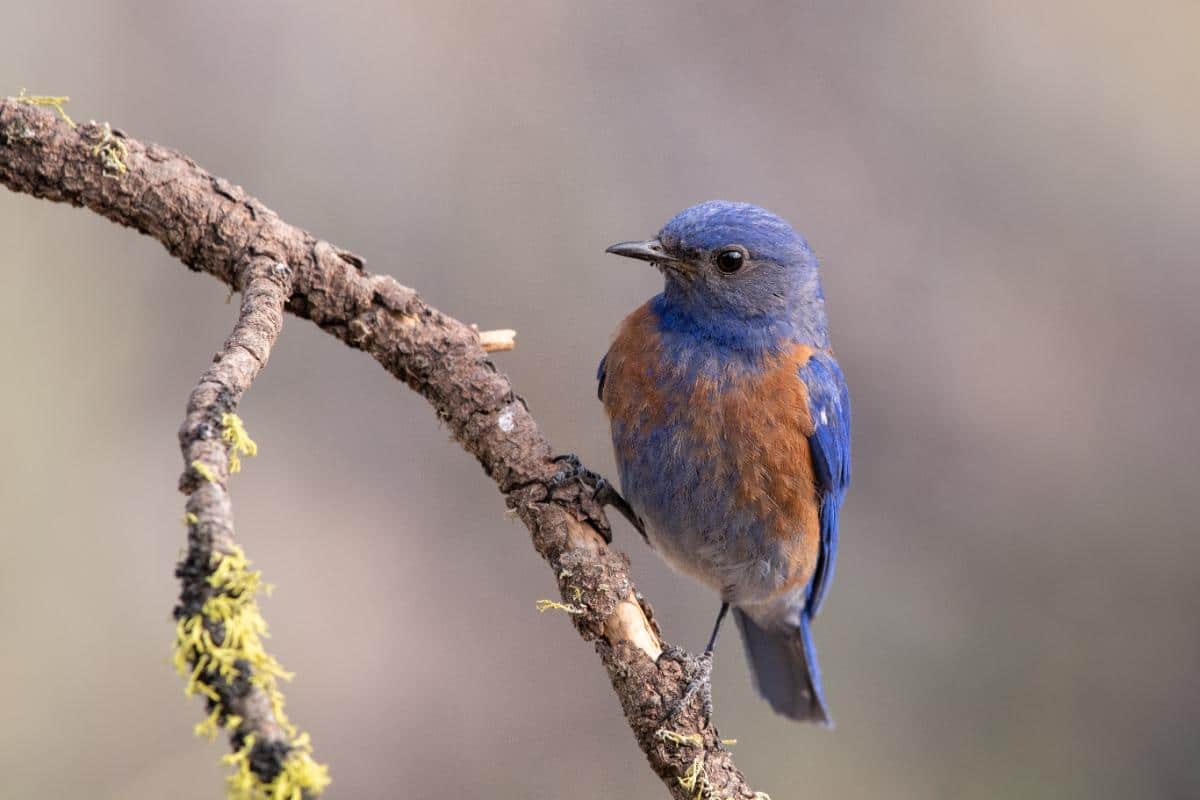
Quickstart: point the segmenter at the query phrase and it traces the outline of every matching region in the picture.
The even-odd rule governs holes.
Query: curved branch
[[[230,474],[240,470],[240,455],[254,454],[255,448],[234,412],[241,398],[265,364],[282,326],[284,305],[291,290],[293,271],[284,263],[261,255],[247,258],[238,270],[243,295],[238,320],[223,347],[190,394],[179,436],[185,467],[178,486],[187,496],[188,548],[175,573],[181,579],[181,595],[174,613],[177,623],[175,666],[188,678],[187,693],[204,695],[210,715],[197,731],[214,736],[219,728],[229,729],[233,755],[226,758],[236,768],[229,783],[238,791],[231,796],[260,797],[314,796],[329,783],[326,769],[312,760],[308,740],[287,721],[277,681],[288,676],[261,644],[267,628],[259,612],[255,596],[261,586],[260,574],[248,570],[248,561],[235,540],[231,501],[226,484]]]
[[[682,695],[696,666],[695,658],[675,648],[665,648],[649,607],[630,580],[628,556],[605,545],[608,524],[591,491],[577,481],[562,481],[559,463],[523,401],[488,359],[476,330],[427,305],[415,292],[387,276],[367,274],[362,259],[288,224],[239,187],[206,172],[186,156],[94,123],[73,128],[50,110],[11,99],[0,100],[0,182],[16,192],[87,207],[105,217],[155,238],[192,270],[209,273],[234,288],[247,288],[238,271],[251,260],[287,264],[293,273],[285,310],[310,320],[351,347],[362,350],[428,400],[462,447],[475,456],[531,533],[534,547],[554,570],[564,601],[573,606],[570,618],[583,639],[594,642],[640,747],[674,798],[755,798],[697,699],[672,719],[673,732],[662,731],[664,710]],[[116,136],[121,147],[100,150]],[[189,447],[211,447],[202,437]],[[126,169],[114,174],[114,156]]]

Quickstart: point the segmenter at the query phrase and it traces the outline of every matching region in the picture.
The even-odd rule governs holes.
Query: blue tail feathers
[[[808,615],[801,613],[799,626],[763,628],[740,609],[734,608],[734,615],[743,640],[758,691],[771,705],[776,712],[795,720],[814,722],[828,726],[833,725],[824,702],[815,650],[810,636]]]

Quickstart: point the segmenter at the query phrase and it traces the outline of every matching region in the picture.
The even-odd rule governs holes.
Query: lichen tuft
[[[200,460],[193,460],[190,466],[202,479],[210,483],[217,483],[216,475],[211,468]]]
[[[210,702],[209,716],[194,727],[196,735],[213,739],[221,729],[233,731],[236,751],[223,759],[234,768],[226,786],[230,800],[297,800],[320,793],[329,783],[328,768],[312,760],[310,738],[289,722],[284,711],[284,698],[278,682],[293,678],[265,648],[263,641],[269,634],[256,600],[259,593],[270,591],[259,570],[250,570],[250,563],[241,549],[235,545],[227,552],[214,554],[206,581],[212,591],[198,612],[177,621],[173,663],[180,675],[186,678],[185,695],[201,694]],[[239,731],[244,721],[227,705],[232,698],[244,695],[252,686],[262,690],[284,735],[284,741],[264,741],[255,749],[255,735]]]
[[[565,604],[548,599],[539,599],[535,604],[538,611],[541,613],[551,610],[563,611],[569,614],[578,615],[586,613],[586,609],[578,606]]]
[[[65,122],[72,128],[77,128],[76,124],[65,111],[63,105],[71,99],[67,96],[53,96],[27,95],[26,90],[22,88],[19,95],[11,99],[18,103],[37,106],[50,107],[54,108]]]
[[[257,445],[250,437],[241,418],[236,413],[224,413],[221,422],[222,429],[221,438],[227,444],[229,453],[229,473],[241,472],[241,456],[252,457],[257,455],[258,450]]]
[[[104,122],[99,141],[92,147],[91,154],[101,162],[105,176],[114,178],[127,172],[126,160],[129,154],[128,147],[122,138],[114,133],[109,123]]]

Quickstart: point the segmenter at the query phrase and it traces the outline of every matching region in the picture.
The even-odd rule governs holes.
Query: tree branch
[[[229,337],[190,395],[179,437],[185,468],[178,485],[187,496],[188,549],[175,571],[183,586],[175,614],[177,620],[175,662],[180,673],[188,678],[187,694],[203,694],[210,714],[196,731],[214,736],[219,728],[229,729],[233,755],[226,757],[235,770],[228,780],[233,798],[314,796],[330,782],[326,768],[312,760],[307,736],[298,732],[286,717],[278,680],[289,676],[261,644],[267,628],[255,600],[262,584],[260,573],[249,571],[246,557],[234,539],[232,504],[226,485],[229,475],[240,470],[240,456],[255,454],[256,447],[233,410],[265,364],[282,326],[284,305],[291,290],[293,273],[287,264],[262,256],[247,257],[237,270],[243,296],[238,321]]]
[[[206,172],[187,156],[95,123],[72,126],[53,109],[18,98],[0,99],[0,182],[13,191],[80,206],[153,237],[192,270],[206,272],[243,293],[242,314],[225,347],[193,392],[180,436],[187,468],[180,486],[189,496],[189,547],[208,559],[236,553],[227,493],[229,437],[210,435],[235,423],[226,418],[265,361],[281,323],[279,308],[310,320],[351,347],[362,350],[428,400],[462,447],[476,457],[531,533],[534,547],[553,569],[573,623],[583,639],[594,642],[640,748],[674,798],[755,798],[714,728],[704,718],[699,699],[688,704],[664,731],[663,713],[684,692],[696,666],[694,656],[664,645],[650,608],[630,580],[628,556],[605,545],[608,523],[591,490],[580,481],[562,481],[562,467],[518,394],[489,361],[479,332],[427,305],[415,292],[387,276],[367,274],[362,259],[288,224],[238,186]],[[279,710],[263,705],[253,686],[243,699],[231,698],[237,735],[287,744],[294,738]],[[187,577],[180,608],[185,617],[219,586],[195,587],[201,594],[189,595]]]

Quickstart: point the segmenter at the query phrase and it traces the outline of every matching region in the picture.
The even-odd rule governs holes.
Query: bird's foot
[[[624,516],[646,541],[646,536],[644,523],[621,494],[602,475],[583,466],[578,456],[573,453],[561,454],[552,459],[562,465],[562,469],[557,472],[546,482],[547,489],[551,494],[556,489],[576,481],[591,490],[592,500],[600,507],[611,506]],[[611,532],[606,523],[596,526],[607,543],[611,543]]]
[[[691,675],[687,686],[676,701],[668,707],[663,718],[664,725],[674,720],[689,704],[696,695],[700,695],[702,718],[704,726],[709,724],[713,714],[711,675],[713,667],[713,657],[711,652],[696,656],[681,648],[670,646],[663,651],[662,657],[677,661],[686,673]]]

